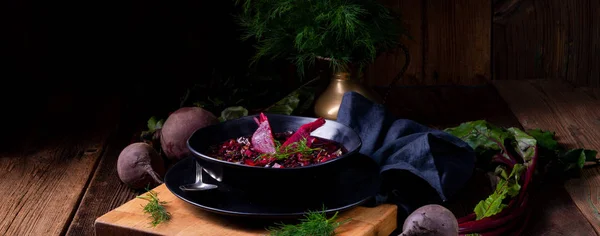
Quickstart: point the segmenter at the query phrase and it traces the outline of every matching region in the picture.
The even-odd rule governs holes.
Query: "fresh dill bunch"
[[[301,220],[301,223],[294,225],[278,224],[278,227],[273,227],[267,228],[271,236],[304,236],[308,235],[313,236],[331,236],[335,234],[335,229],[350,220],[350,219],[345,220],[340,222],[337,221],[338,213],[337,211],[331,218],[327,218],[325,211],[321,212],[311,211],[306,214],[305,218]]]
[[[279,58],[286,58],[296,65],[301,77],[306,66],[313,66],[316,59],[324,59],[329,61],[330,66],[334,72],[348,71],[350,65],[360,68],[374,61],[379,53],[395,48],[404,32],[399,15],[392,12],[376,0],[235,0],[237,6],[241,6],[241,12],[237,17],[237,21],[244,31],[243,40],[254,38],[258,41],[255,46],[257,50],[251,64],[265,57],[272,59]]]
[[[159,195],[154,191],[150,190],[146,196],[137,196],[137,198],[143,199],[149,202],[143,207],[144,213],[149,214],[151,219],[152,219],[151,224],[154,227],[163,222],[170,220],[171,214],[167,212],[163,205],[167,203],[166,201],[160,201],[157,195]]]

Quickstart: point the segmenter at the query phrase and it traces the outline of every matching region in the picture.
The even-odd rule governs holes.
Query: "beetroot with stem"
[[[163,183],[162,178],[165,173],[164,161],[163,160],[159,153],[148,144],[143,142],[137,142],[129,145],[122,150],[118,158],[117,167],[118,176],[122,182],[135,189],[141,189],[147,187],[152,187]]]

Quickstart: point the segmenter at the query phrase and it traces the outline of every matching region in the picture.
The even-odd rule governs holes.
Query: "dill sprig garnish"
[[[277,226],[268,228],[270,236],[303,236],[307,235],[316,236],[330,236],[335,234],[335,230],[341,225],[349,221],[351,219],[347,219],[343,221],[337,221],[338,213],[337,211],[332,217],[328,218],[327,217],[325,212],[309,211],[299,224],[295,225],[277,224]]]
[[[167,203],[166,201],[160,201],[157,195],[159,195],[155,191],[149,190],[147,196],[137,196],[137,198],[143,199],[149,202],[143,207],[144,213],[150,214],[150,218],[152,219],[151,224],[154,227],[163,222],[170,220],[171,214],[167,212],[163,205]]]
[[[269,156],[273,157],[278,160],[285,159],[293,155],[297,154],[308,155],[315,151],[323,150],[320,148],[312,148],[309,146],[306,137],[285,147],[281,147],[281,143],[275,139],[276,151],[274,154],[262,154],[257,157],[256,160]]]

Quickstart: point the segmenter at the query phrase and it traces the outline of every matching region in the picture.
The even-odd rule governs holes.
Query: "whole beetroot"
[[[162,178],[165,173],[164,161],[158,152],[148,144],[143,142],[137,142],[129,145],[122,150],[118,158],[117,165],[117,169],[118,175],[122,182],[135,189],[139,189],[150,186],[155,186],[163,183]]]
[[[456,218],[452,212],[443,206],[435,204],[429,204],[421,207],[417,209],[408,216],[404,222],[403,231],[399,236],[458,236],[458,223]]]
[[[165,156],[171,160],[179,160],[190,155],[190,152],[187,146],[187,141],[192,134],[198,129],[211,125],[219,123],[218,119],[215,115],[208,111],[199,107],[183,107],[170,114],[169,116],[163,125],[160,134],[161,147]]]

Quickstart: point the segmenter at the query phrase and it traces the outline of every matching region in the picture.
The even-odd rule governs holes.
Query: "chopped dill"
[[[269,234],[271,236],[303,236],[307,235],[316,236],[330,236],[335,234],[335,229],[341,225],[349,221],[350,219],[345,220],[340,222],[336,221],[338,216],[338,212],[335,213],[331,218],[327,218],[325,211],[321,212],[311,211],[306,214],[305,218],[301,220],[300,224],[295,225],[277,224],[277,227],[272,227],[268,228]]]
[[[170,220],[171,214],[167,212],[163,205],[167,203],[166,201],[160,201],[157,195],[159,195],[155,191],[149,190],[147,196],[137,196],[137,198],[143,199],[149,202],[143,207],[144,213],[150,214],[150,218],[152,219],[151,223],[152,227],[154,227],[163,222]]]

